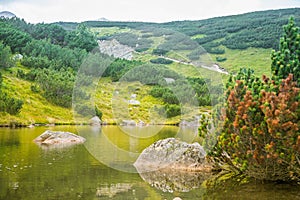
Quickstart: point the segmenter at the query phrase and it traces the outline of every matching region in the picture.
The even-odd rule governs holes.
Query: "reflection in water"
[[[241,176],[234,176],[229,173],[222,177],[218,176],[210,179],[206,182],[207,190],[205,195],[207,198],[205,199],[222,199],[241,200],[239,199],[254,200],[261,199],[266,200],[270,200],[279,199],[277,200],[287,199],[291,200],[300,199],[299,190],[300,192],[300,186],[297,184],[274,182],[262,181],[251,179]]]
[[[196,172],[189,172],[185,171],[160,169],[160,170],[143,173],[140,173],[141,178],[152,186],[164,192],[171,192],[169,193],[178,192],[188,192],[194,189],[199,188],[201,187],[202,183],[210,177],[211,177],[211,173],[200,172],[194,173]]]
[[[110,198],[114,197],[116,194],[124,192],[128,192],[132,187],[132,184],[124,183],[119,183],[115,184],[111,184],[110,186],[107,185],[97,188],[96,195],[98,197],[106,196]]]
[[[61,144],[54,144],[50,145],[44,144],[39,144],[37,143],[38,146],[45,151],[60,150],[71,148],[76,144],[69,143]]]

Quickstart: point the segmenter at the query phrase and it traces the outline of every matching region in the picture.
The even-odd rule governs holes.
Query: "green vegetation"
[[[64,108],[50,103],[43,97],[41,93],[37,93],[32,91],[31,87],[35,84],[26,80],[22,79],[16,77],[17,71],[17,67],[9,69],[12,71],[3,71],[3,82],[2,91],[14,98],[20,99],[23,103],[22,107],[17,115],[12,115],[6,112],[0,112],[1,119],[0,122],[1,125],[9,125],[10,123],[29,124],[35,123],[39,124],[64,123],[73,123],[73,114],[70,109]],[[23,71],[28,69],[22,68]]]
[[[284,27],[284,34],[280,41],[280,46],[279,51],[275,52],[274,50],[272,53],[272,64],[271,68],[272,70],[273,76],[277,77],[279,80],[285,78],[290,74],[293,74],[293,79],[299,83],[300,83],[300,73],[299,69],[300,61],[300,40],[299,27],[296,27],[294,22],[294,18],[291,18],[289,24],[285,26]]]
[[[6,46],[2,43],[0,43],[0,68],[4,69],[7,68],[13,67],[15,64],[15,63],[12,57],[11,49],[7,46]]]
[[[236,49],[234,50],[226,48],[225,53],[226,54],[220,55],[216,55],[212,54],[212,59],[216,59],[218,57],[226,57],[226,60],[222,62],[218,62],[219,65],[224,68],[228,71],[232,73],[237,73],[239,72],[241,68],[245,68],[248,67],[254,70],[254,72],[257,76],[261,76],[264,74],[269,76],[272,74],[269,66],[271,65],[271,61],[270,56],[272,49],[253,48],[249,48],[244,50],[238,50]]]
[[[142,52],[148,50],[151,46],[153,42],[151,39],[144,38],[140,38],[139,35],[138,35],[131,33],[118,33],[114,35],[111,37],[115,39],[118,41],[122,44],[129,46],[135,49],[135,51],[140,52]]]
[[[0,73],[0,112],[6,112],[12,115],[15,115],[19,113],[22,107],[23,103],[24,102],[20,100],[12,97],[9,95],[2,89],[3,85],[3,79],[1,71]],[[14,60],[13,60],[10,48],[8,46],[4,46],[1,42],[0,45],[0,69],[10,70],[9,69],[9,68],[14,66],[15,64]]]
[[[236,16],[232,16],[196,21],[182,21],[166,23],[123,22],[93,21],[79,23],[29,24],[19,18],[7,19],[0,19],[0,71],[3,76],[3,82],[1,87],[2,103],[2,116],[27,123],[29,121],[44,122],[47,117],[53,118],[57,121],[70,121],[70,110],[72,103],[73,85],[80,86],[76,93],[75,100],[82,104],[76,106],[76,111],[79,116],[89,116],[94,113],[106,120],[113,118],[111,111],[107,106],[110,102],[102,100],[106,97],[99,91],[95,96],[107,104],[98,103],[90,105],[89,100],[94,98],[91,90],[98,82],[99,77],[105,77],[101,83],[105,85],[102,89],[109,93],[115,89],[108,84],[127,81],[131,84],[138,82],[145,85],[139,87],[146,90],[142,98],[150,100],[148,106],[133,107],[130,111],[136,120],[143,119],[150,122],[146,109],[157,103],[159,109],[168,116],[170,121],[179,121],[180,117],[188,113],[179,102],[184,102],[183,97],[192,90],[195,95],[192,99],[198,102],[197,105],[204,106],[210,105],[215,94],[208,95],[207,87],[217,91],[219,86],[211,85],[210,81],[199,78],[206,71],[192,65],[199,61],[205,64],[211,64],[215,62],[230,72],[237,73],[241,67],[249,66],[255,71],[255,75],[272,74],[268,67],[273,62],[273,70],[281,67],[283,61],[287,59],[287,52],[274,46],[280,34],[280,28],[287,20],[288,16],[293,15],[295,23],[299,21],[299,9],[286,9],[271,11],[257,12]],[[107,55],[103,55],[97,51],[97,39],[111,40],[116,39],[122,44],[127,45],[135,50],[133,60],[115,59]],[[28,117],[24,115],[30,115],[28,102],[34,102],[40,106],[42,111],[46,106],[51,116],[35,117]],[[279,51],[272,54],[275,61],[281,60],[279,65],[268,59],[272,47]],[[154,89],[165,91],[163,95],[150,95]],[[22,83],[28,90],[23,92],[15,83]],[[166,84],[164,78],[174,79],[176,83]],[[290,63],[291,67],[285,74],[298,64]],[[179,84],[188,85],[189,88],[180,87]],[[283,68],[287,69],[289,64],[285,63]],[[55,117],[55,113],[66,113]],[[9,112],[8,106],[15,111]],[[33,95],[32,101],[27,99]],[[295,42],[294,47],[299,48]],[[140,66],[145,67],[140,71]],[[153,77],[156,72],[157,78]],[[42,101],[43,105],[37,102]],[[293,31],[293,26],[289,31]],[[207,53],[211,53],[211,58]],[[78,71],[81,75],[77,76]]]
[[[197,21],[186,21],[172,22],[164,24],[164,28],[170,28],[190,36],[201,45],[213,47],[223,45],[231,49],[246,49],[250,47],[259,48],[269,48],[278,49],[278,45],[277,41],[281,34],[281,27],[286,24],[290,16],[294,16],[296,21],[299,22],[299,8],[292,9],[287,9],[264,11],[248,13],[237,16],[230,16]]]
[[[110,64],[104,72],[103,75],[103,77],[111,77],[112,82],[113,81],[117,81],[122,77],[129,71],[134,68],[142,64],[142,62],[133,60],[134,61],[130,61],[123,59],[116,59]]]
[[[60,106],[70,108],[71,106],[72,95],[76,72],[80,66],[84,57],[86,57],[88,51],[93,49],[97,44],[93,34],[84,26],[79,26],[73,31],[66,32],[61,26],[52,24],[48,25],[44,24],[31,25],[19,19],[1,19],[0,24],[1,30],[0,34],[1,46],[1,67],[12,72],[10,68],[15,65],[14,57],[10,51],[10,47],[13,53],[21,53],[23,58],[16,62],[28,68],[23,69],[18,68],[16,76],[31,82],[30,88],[31,92],[40,94],[46,98],[48,102]],[[15,99],[5,92],[1,92],[1,110],[12,115],[21,114],[23,101]],[[8,72],[6,75],[11,76]],[[5,86],[9,88],[10,85]]]
[[[273,73],[271,80],[265,76],[261,79],[255,76],[252,69],[247,70],[243,69],[235,76],[231,76],[227,84],[226,101],[222,110],[219,114],[218,119],[224,122],[223,126],[218,128],[219,135],[217,144],[212,152],[213,157],[217,163],[222,165],[225,163],[240,172],[254,178],[266,180],[299,181],[300,177],[300,167],[299,160],[300,152],[299,119],[300,115],[299,108],[299,93],[300,89],[297,85],[298,78],[297,74],[299,70],[299,41],[300,35],[299,28],[296,28],[292,17],[289,24],[283,28],[285,32],[280,43],[280,51],[273,53],[272,57],[273,61],[272,67]],[[293,63],[293,68],[290,68]]]
[[[172,60],[168,60],[164,58],[159,58],[155,59],[151,59],[150,62],[156,64],[167,64],[165,65],[170,64],[174,62]]]

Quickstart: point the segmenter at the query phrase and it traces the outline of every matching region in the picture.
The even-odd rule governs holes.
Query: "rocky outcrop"
[[[85,138],[82,137],[69,132],[53,131],[48,130],[36,138],[35,137],[34,142],[40,145],[47,146],[64,147],[73,145],[78,144],[84,143],[85,142]]]
[[[151,145],[143,151],[134,164],[138,172],[141,173],[149,172],[162,169],[166,170],[167,169],[186,171],[200,171],[207,172],[211,171],[211,166],[207,163],[206,158],[206,153],[202,146],[198,143],[189,144],[181,141],[174,138],[170,138],[158,141]]]
[[[132,54],[134,51],[134,49],[128,46],[120,44],[117,40],[113,39],[114,40],[99,40],[98,43],[100,50],[100,52],[114,57],[117,58],[122,58],[128,60],[132,60],[133,56]]]

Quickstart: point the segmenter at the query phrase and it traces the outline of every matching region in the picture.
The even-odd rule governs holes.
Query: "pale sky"
[[[146,0],[148,1],[142,0],[0,0],[0,11],[10,11],[17,15],[18,17],[23,18],[28,22],[34,23],[41,22],[46,22],[69,21],[80,22],[90,20],[95,20],[103,17],[115,21],[134,21],[157,22],[164,22],[182,20],[196,20],[205,19],[213,17],[244,13],[249,12],[263,10],[300,7],[300,0]]]

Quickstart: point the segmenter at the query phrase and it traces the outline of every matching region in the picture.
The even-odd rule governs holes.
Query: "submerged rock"
[[[167,169],[187,171],[200,171],[207,172],[211,171],[211,166],[207,163],[206,158],[206,153],[202,146],[198,143],[189,144],[185,142],[180,141],[174,138],[170,138],[158,141],[151,145],[143,151],[134,164],[135,167],[139,173],[149,172],[161,169]]]
[[[52,131],[48,130],[36,138],[35,137],[34,142],[40,145],[52,146],[56,146],[63,147],[72,145],[76,144],[80,144],[85,142],[85,138],[82,137],[69,132],[56,131]]]

